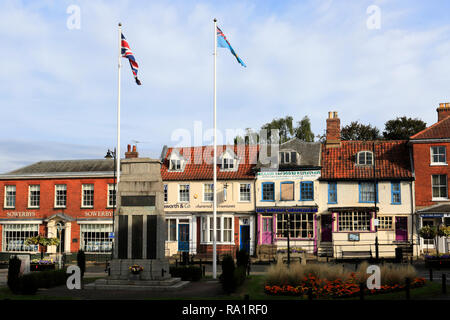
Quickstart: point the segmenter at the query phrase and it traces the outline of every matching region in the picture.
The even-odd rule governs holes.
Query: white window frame
[[[371,232],[371,226],[372,212],[354,211],[352,212],[339,212],[338,217],[338,232]],[[368,217],[368,220],[363,219]]]
[[[435,201],[448,200],[448,176],[444,174],[438,174],[434,175],[431,175],[431,189],[432,201]],[[435,187],[439,187],[437,188],[444,186],[442,185],[433,185],[433,176],[444,176],[446,177],[445,181],[446,179],[445,189],[446,187],[446,197],[434,197],[433,194],[433,188]]]
[[[190,202],[190,184],[179,184],[178,187],[178,202],[186,203]],[[181,200],[181,186],[188,186],[188,193],[187,191],[188,196],[188,200]]]
[[[357,165],[360,165],[373,166],[374,160],[374,155],[372,151],[367,151],[367,150],[365,151],[361,151],[357,153],[356,162]],[[364,159],[363,164],[360,160],[360,155],[363,154],[364,154]],[[368,154],[372,155],[371,156],[371,163],[368,163]]]
[[[67,204],[67,185],[65,184],[55,184],[54,201],[54,207],[57,208],[66,208]],[[58,204],[58,191],[65,191],[64,200],[64,205],[62,205]]]
[[[204,184],[203,185],[203,202],[213,202],[214,200],[214,184],[212,183],[206,183]],[[211,200],[205,198],[207,194],[211,194],[212,195]],[[211,186],[213,191],[207,192],[207,186]]]
[[[90,232],[95,233],[104,233],[108,234],[113,231],[113,223],[84,223],[80,225],[80,249],[84,250],[86,253],[105,254],[111,254],[112,248],[112,239],[107,235],[103,238],[85,238],[84,233]],[[95,249],[98,245],[99,249],[97,250],[88,250],[92,245]],[[92,244],[86,244],[87,241],[92,241]],[[89,231],[90,228],[93,231]],[[103,227],[103,231],[101,230]]]
[[[16,185],[5,185],[4,202],[4,208],[15,208],[16,202]],[[9,197],[13,197],[13,205],[8,205],[8,201]],[[10,190],[7,189],[9,188],[14,189],[14,191]],[[10,192],[13,192],[13,195],[9,195]]]
[[[25,223],[21,222],[19,223],[14,223],[2,224],[2,243],[1,247],[3,252],[39,252],[39,248],[38,245],[31,245],[25,246],[24,241],[30,237],[39,235],[39,223]],[[13,242],[9,245],[14,247],[19,246],[23,247],[24,246],[29,248],[29,250],[8,250],[8,246],[7,239],[5,233],[8,232],[29,232],[28,236],[20,237],[13,237]],[[33,227],[26,231],[22,231],[28,227]]]
[[[239,202],[251,202],[251,184],[249,183],[240,183],[239,186]],[[242,195],[247,193],[247,191],[243,192],[242,193],[242,188],[240,188],[244,185],[244,186],[248,186],[248,199],[243,199]]]
[[[180,159],[170,159],[169,162],[169,170],[172,171],[181,171],[182,164]]]
[[[444,146],[431,146],[430,149],[430,165],[447,165],[446,152],[446,147]],[[438,157],[442,155],[444,156],[444,160],[443,162],[437,161],[435,163],[433,155],[434,156],[435,155],[439,156]],[[439,149],[439,148],[443,148],[444,150],[444,154],[438,153],[435,154],[433,151],[434,148]]]
[[[40,185],[29,185],[28,196],[28,208],[39,208],[40,206]],[[38,191],[38,205],[31,205],[32,203],[31,198],[32,192],[35,192]],[[38,190],[31,190],[35,188],[36,188],[36,186]]]
[[[377,217],[378,221],[378,230],[389,231],[393,231],[394,229],[394,217],[392,216],[379,216]]]
[[[215,229],[219,235],[216,239],[216,244],[226,244],[230,245],[234,244],[234,216],[232,215],[222,214],[224,215],[217,215],[216,218],[220,220],[220,228]],[[213,228],[211,224],[211,220],[213,219],[213,215],[206,215],[202,216],[201,223],[201,244],[212,244],[213,242],[211,235]],[[224,230],[225,224],[225,219],[231,219],[231,229]],[[225,232],[229,233],[232,241],[224,241],[225,237]],[[204,239],[206,235],[207,239]],[[220,236],[220,241],[218,240]],[[206,226],[205,224],[206,221]]]
[[[95,196],[94,184],[82,184],[81,197],[81,207],[84,208],[93,208],[94,206],[94,194]],[[92,186],[92,199],[92,205],[85,205],[85,190],[87,191],[91,190],[91,189],[88,189],[88,186]]]
[[[110,183],[108,184],[107,195],[107,206],[108,208],[112,208],[115,207],[113,202],[112,204],[111,202],[111,192],[115,192],[114,196],[116,204],[117,204],[117,188],[115,188],[115,184],[114,183]]]
[[[232,171],[236,170],[236,161],[235,159],[227,155],[222,158],[221,169],[223,171]]]

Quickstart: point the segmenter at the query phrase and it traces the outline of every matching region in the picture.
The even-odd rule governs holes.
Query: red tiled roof
[[[411,140],[428,139],[435,139],[450,138],[450,116],[447,116],[447,117],[429,127],[410,137]]]
[[[321,179],[373,179],[373,166],[364,166],[356,165],[356,156],[359,151],[373,151],[373,145],[374,141],[341,141],[341,147],[331,148],[327,149],[325,144],[322,145],[322,164]],[[376,179],[405,179],[412,178],[412,174],[409,153],[406,140],[397,140],[393,141],[375,141],[375,157]]]
[[[199,180],[213,180],[213,146],[201,146],[199,147],[177,148],[169,148],[164,158],[161,168],[162,181]],[[258,147],[251,145],[239,146],[229,145],[227,146],[217,146],[217,157],[219,158],[227,148],[233,151],[239,159],[238,169],[235,171],[221,171],[218,158],[217,175],[217,180],[255,179],[252,169],[256,164]],[[182,172],[171,172],[168,170],[169,166],[169,157],[173,150],[178,150],[179,155],[186,157],[187,153],[189,160]]]

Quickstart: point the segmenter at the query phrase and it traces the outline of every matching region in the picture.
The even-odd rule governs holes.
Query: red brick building
[[[450,173],[450,169],[448,165],[447,152],[450,148],[450,103],[441,103],[437,109],[438,117],[438,122],[418,133],[410,137],[410,144],[412,149],[415,179],[415,199],[416,211],[420,218],[421,223],[420,226],[428,225],[437,227],[441,224],[450,225],[450,201],[448,184]],[[441,238],[438,243],[440,252],[448,252],[450,249],[450,245],[447,239]],[[434,241],[421,239],[421,245],[422,249],[435,249]]]
[[[49,237],[56,237],[61,239],[60,246],[50,246],[47,250],[48,255],[53,256],[60,251],[68,256],[82,249],[96,259],[100,256],[110,257],[112,242],[108,234],[112,231],[113,207],[115,203],[114,172],[114,164],[112,159],[93,160],[41,161],[8,173],[0,175],[0,196],[3,201],[3,205],[0,209],[0,231],[1,255],[4,259],[13,253],[32,253],[34,258],[39,256],[37,246],[24,244],[26,239],[39,234]]]

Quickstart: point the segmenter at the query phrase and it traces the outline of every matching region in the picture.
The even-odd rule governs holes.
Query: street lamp
[[[59,269],[63,268],[62,267],[62,231],[65,227],[62,222],[58,222],[56,225],[57,230],[59,237],[59,257],[58,261]]]
[[[111,259],[113,259],[114,255],[114,247],[115,227],[115,210],[117,197],[116,192],[116,149],[115,147],[113,152],[109,148],[104,158],[109,159],[113,158],[114,159],[113,163],[114,169],[113,178],[114,176],[113,185],[114,194],[113,199],[113,212],[112,216],[113,226],[113,236],[111,244]]]

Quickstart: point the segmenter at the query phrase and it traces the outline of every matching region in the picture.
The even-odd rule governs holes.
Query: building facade
[[[414,215],[414,187],[410,156],[406,141],[340,141],[340,120],[335,112],[330,112],[327,121],[327,132],[326,141],[322,146],[322,173],[320,179],[319,213],[321,230],[319,241],[319,247],[336,258],[344,258],[369,256],[376,257],[377,251],[379,257],[394,257],[396,247],[408,248],[418,254],[417,241],[417,222]]]
[[[450,212],[448,180],[450,175],[450,170],[447,159],[447,151],[450,147],[450,103],[441,103],[437,109],[438,117],[438,122],[418,133],[410,137],[410,144],[413,156],[414,172],[416,181],[415,196],[416,212],[420,222],[419,227],[428,226],[438,227],[442,225],[450,226]],[[450,239],[442,237],[435,242],[435,239],[420,239],[421,248],[423,252],[437,249],[441,252],[450,252]]]
[[[3,256],[7,257],[11,254],[23,253],[38,254],[38,246],[24,244],[27,238],[39,235],[60,238],[60,245],[47,247],[47,254],[54,256],[58,253],[64,253],[68,255],[82,249],[88,254],[103,255],[108,258],[111,253],[112,239],[108,236],[113,230],[112,226],[113,210],[115,203],[115,191],[113,175],[114,164],[112,159],[93,160],[42,161],[5,174],[0,175],[0,196],[3,200],[3,206],[0,210],[0,234],[1,252]]]
[[[163,155],[161,173],[163,181],[165,194],[164,203],[167,225],[166,255],[170,256],[182,252],[187,252],[199,256],[212,257],[213,243],[213,198],[214,194],[213,181],[213,148],[204,146],[178,149],[174,148],[163,149]],[[257,155],[257,147],[248,146],[217,146],[217,191],[216,241],[218,255],[229,253],[234,255],[237,248],[247,250],[250,254],[254,254],[256,229],[255,220],[255,193],[253,168]]]
[[[275,164],[271,163],[263,164],[259,163],[255,168],[256,174],[256,188],[257,236],[257,243],[261,248],[273,246],[278,251],[286,250],[289,246],[290,250],[305,250],[311,253],[317,252],[317,237],[319,230],[316,221],[316,215],[318,211],[319,195],[319,180],[321,169],[321,156],[320,143],[308,143],[297,139],[293,139],[282,144],[273,150],[278,150],[278,154],[271,156]]]

